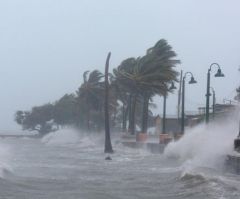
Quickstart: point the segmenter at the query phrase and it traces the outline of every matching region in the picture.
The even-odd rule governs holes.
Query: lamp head
[[[224,75],[221,70],[220,67],[215,75],[215,77],[224,77]]]
[[[189,80],[189,84],[194,84],[198,82],[195,80],[193,76],[192,75],[190,82]]]
[[[169,90],[172,90],[177,89],[175,85],[174,86],[174,82],[172,82],[170,87]]]

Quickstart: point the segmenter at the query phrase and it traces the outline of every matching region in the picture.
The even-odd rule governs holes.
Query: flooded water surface
[[[0,155],[1,161],[0,166],[1,170],[0,189],[0,198],[37,199],[51,199],[55,198],[62,199],[88,199],[127,198],[131,199],[138,198],[144,199],[149,198],[178,199],[195,198],[193,199],[214,198],[240,199],[240,176],[224,172],[220,167],[204,166],[197,165],[193,160],[173,157],[170,149],[164,154],[152,154],[143,149],[132,149],[124,146],[114,141],[115,152],[112,156],[113,161],[105,161],[102,140],[93,137],[78,137],[76,134],[69,132],[68,139],[60,134],[51,134],[42,139],[20,138],[6,138],[0,140]],[[181,146],[177,145],[175,147],[181,148]]]

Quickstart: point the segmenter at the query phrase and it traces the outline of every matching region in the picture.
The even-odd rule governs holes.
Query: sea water
[[[41,139],[27,138],[10,138],[0,139],[0,198],[23,199],[106,199],[110,198],[129,199],[139,198],[144,199],[148,198],[179,199],[195,199],[218,198],[240,199],[240,176],[225,172],[222,168],[223,156],[232,150],[232,140],[236,134],[233,125],[223,126],[214,125],[210,127],[201,125],[186,132],[183,138],[177,142],[171,143],[166,149],[164,154],[152,154],[144,149],[134,149],[123,146],[118,140],[118,136],[113,136],[113,145],[115,152],[112,156],[112,161],[106,161],[103,151],[103,135],[99,134],[94,134],[80,133],[75,130],[65,129],[58,132],[52,133]]]

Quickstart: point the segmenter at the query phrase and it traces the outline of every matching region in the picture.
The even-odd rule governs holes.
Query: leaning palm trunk
[[[127,124],[126,126],[127,120],[127,108],[125,104],[123,104],[122,109],[122,118],[123,116],[122,120],[123,118],[122,125],[122,131],[125,132],[126,132],[126,128]]]
[[[87,127],[88,133],[90,130],[90,107],[88,103],[87,104]]]
[[[135,120],[136,104],[137,98],[136,94],[135,94],[132,99],[131,106],[131,110],[130,114],[131,113],[129,121],[130,121],[130,126],[129,124],[130,128],[130,132],[133,136],[135,133],[135,128],[136,130],[135,124]]]
[[[127,111],[128,117],[128,132],[130,132],[131,126],[132,120],[131,122],[132,116],[131,118],[132,106],[132,95],[129,95],[128,102],[128,113]]]
[[[141,132],[143,133],[147,133],[148,123],[148,111],[149,101],[149,97],[146,93],[144,96],[143,107],[142,123],[142,127]]]
[[[104,152],[107,153],[113,153],[112,145],[111,142],[110,133],[109,116],[109,90],[108,73],[109,65],[109,61],[111,54],[110,52],[107,57],[105,68],[105,107],[104,105],[105,111],[105,147]]]

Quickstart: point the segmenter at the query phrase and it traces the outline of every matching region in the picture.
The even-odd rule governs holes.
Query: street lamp
[[[194,78],[192,73],[190,72],[186,72],[184,76],[183,75],[182,88],[182,109],[181,116],[182,114],[181,119],[181,130],[182,134],[184,134],[185,120],[185,80],[187,75],[190,74],[191,76],[191,80],[190,78],[189,84],[194,84],[198,82],[194,79]]]
[[[206,101],[206,123],[210,122],[209,121],[209,105],[210,89],[210,74],[212,67],[212,66],[216,66],[218,67],[217,74],[216,72],[215,77],[224,77],[224,74],[222,72],[220,67],[218,63],[212,63],[209,68],[208,70],[207,77],[207,86]]]
[[[165,133],[166,129],[166,124],[165,126],[166,122],[166,105],[167,91],[164,96],[162,97],[164,97],[163,106],[163,114],[162,129],[162,134],[165,134],[166,132]],[[172,82],[170,87],[169,90],[173,90],[176,89],[176,85],[175,87],[174,82]]]
[[[213,120],[215,117],[215,102],[216,104],[215,90],[214,91],[213,87],[210,87],[212,91],[213,95],[212,104],[213,102],[212,107]]]

